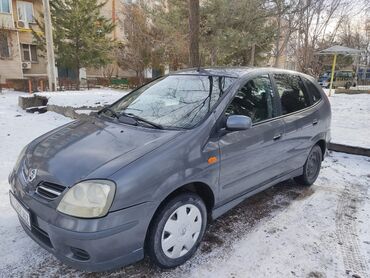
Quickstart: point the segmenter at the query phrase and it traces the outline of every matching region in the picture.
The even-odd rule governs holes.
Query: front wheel
[[[205,232],[207,221],[207,212],[204,203],[200,197],[193,193],[184,193],[177,196],[171,200],[160,209],[153,220],[150,231],[147,244],[149,256],[155,264],[162,268],[172,268],[182,264],[188,260],[196,251],[202,239]]]
[[[293,179],[299,184],[303,184],[301,185],[309,186],[313,184],[316,180],[319,174],[321,168],[322,156],[323,156],[321,148],[317,145],[315,145],[311,150],[305,163],[303,169],[303,175],[300,176]]]

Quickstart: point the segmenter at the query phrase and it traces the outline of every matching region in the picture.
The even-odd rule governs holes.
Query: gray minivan
[[[286,179],[294,178],[298,183],[308,186],[315,182],[330,138],[331,109],[328,98],[312,77],[296,72],[267,68],[211,68],[183,70],[161,77],[133,91],[87,120],[78,120],[51,131],[33,141],[23,149],[9,178],[11,204],[18,214],[21,224],[28,235],[63,262],[78,269],[96,271],[112,269],[141,260],[146,254],[161,268],[173,268],[183,263],[195,253],[204,234],[208,222],[220,216],[250,196]]]

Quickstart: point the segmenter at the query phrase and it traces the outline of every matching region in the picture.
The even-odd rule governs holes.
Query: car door
[[[281,161],[281,153],[279,145],[284,133],[284,121],[278,118],[274,93],[271,80],[269,75],[265,74],[251,78],[244,83],[239,89],[225,111],[222,117],[225,119],[231,115],[245,115],[252,119],[253,126],[249,130],[236,131],[230,132],[226,131],[220,135],[219,142],[221,163],[220,172],[220,190],[221,201],[226,202],[230,200],[246,193],[269,181],[281,173],[280,163]]]
[[[283,73],[278,73],[273,75],[276,88],[280,101],[279,100],[282,117],[285,123],[285,129],[284,140],[282,140],[282,148],[284,152],[284,165],[285,169],[292,171],[296,170],[303,166],[307,158],[308,153],[313,145],[313,137],[315,133],[315,125],[317,125],[319,120],[315,111],[316,111],[311,105],[311,100],[302,80],[298,75]]]

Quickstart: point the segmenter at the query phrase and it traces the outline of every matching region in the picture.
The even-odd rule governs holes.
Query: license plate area
[[[10,198],[10,202],[13,208],[17,213],[23,223],[30,229],[31,229],[31,219],[30,212],[19,202],[11,191],[9,193]]]

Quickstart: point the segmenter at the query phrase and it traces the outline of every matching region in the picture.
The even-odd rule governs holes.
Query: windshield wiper
[[[108,106],[102,109],[104,110],[100,111],[103,112],[109,111],[112,115],[113,116],[118,119],[120,118],[120,115],[118,114],[112,109]]]
[[[136,121],[143,122],[152,126],[158,129],[163,129],[163,126],[159,124],[154,123],[141,117],[131,113],[127,113],[123,112],[122,111],[121,116],[125,116],[136,120]]]

